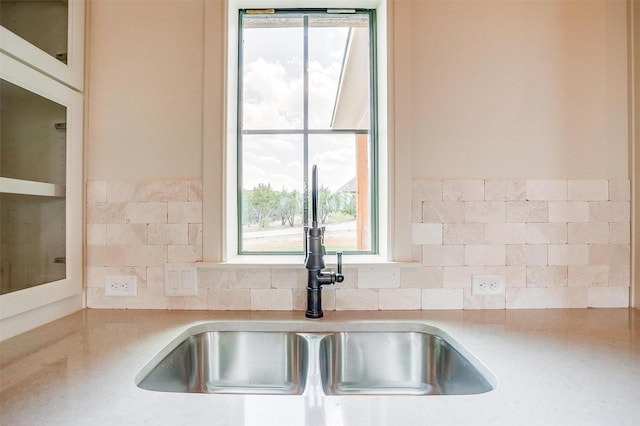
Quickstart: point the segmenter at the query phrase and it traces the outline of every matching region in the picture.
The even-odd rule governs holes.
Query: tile
[[[184,244],[188,244],[189,229],[187,224],[174,224],[154,223],[150,223],[147,228],[147,234],[148,244],[153,245]]]
[[[587,289],[588,291],[588,307],[601,308],[609,307],[614,308],[629,308],[629,292],[627,288],[619,287],[592,287]]]
[[[485,225],[481,223],[456,223],[454,224],[445,224],[443,231],[443,240],[444,244],[485,244]]]
[[[439,288],[443,287],[443,267],[420,267],[416,268],[400,268],[400,288]]]
[[[103,181],[88,181],[86,184],[86,203],[103,203],[107,201],[107,182]]]
[[[189,185],[188,181],[170,180],[166,181],[152,181],[147,184],[147,200],[152,201],[172,202],[181,201],[188,201],[188,189]]]
[[[341,289],[339,288],[335,290],[336,306],[336,310],[378,310],[379,306],[379,297],[377,289]]]
[[[583,266],[568,266],[568,287],[597,287],[608,286],[609,280],[609,266],[601,265],[587,265]]]
[[[611,266],[616,265],[630,265],[630,246],[627,244],[594,244],[589,246],[589,264],[594,265],[607,265]]]
[[[202,202],[169,202],[167,205],[167,219],[168,223],[202,223]]]
[[[589,217],[591,222],[621,222],[623,223],[630,222],[631,209],[629,201],[610,201],[608,202],[589,202]]]
[[[463,309],[467,310],[468,309],[472,310],[475,309],[505,309],[506,305],[506,296],[473,296],[471,288],[464,288],[464,292]]]
[[[188,227],[188,244],[193,245],[198,245],[202,246],[202,224],[197,224],[191,223]]]
[[[505,276],[505,283],[507,288],[512,287],[526,287],[526,266],[522,265],[523,266],[489,266],[485,267],[485,274],[490,275],[501,275]]]
[[[106,245],[142,245],[146,244],[147,238],[146,232],[147,228],[145,224],[106,224]]]
[[[567,201],[565,202],[548,202],[548,222],[589,222],[589,203],[584,201]]]
[[[86,224],[86,245],[106,245],[106,224]]]
[[[417,310],[421,308],[421,300],[422,290],[417,288],[389,289],[383,288],[379,290],[379,310]]]
[[[506,250],[504,245],[465,245],[465,265],[472,266],[500,266],[506,264]]]
[[[104,291],[104,287],[102,288],[86,288],[87,298],[87,307],[95,309],[126,309],[126,301],[127,297],[107,297]]]
[[[534,201],[562,201],[567,200],[567,180],[527,180],[526,184],[527,192],[527,200]]]
[[[106,192],[107,202],[125,202],[146,201],[146,186],[144,182],[136,181],[111,181],[107,183]]]
[[[609,180],[609,201],[630,201],[631,197],[630,180]]]
[[[129,223],[167,223],[167,203],[155,202],[147,202],[143,203],[126,203],[126,221]]]
[[[125,264],[125,246],[100,246],[86,245],[86,266],[121,266]]]
[[[251,310],[251,300],[250,289],[216,289],[208,288],[208,308],[214,310]]]
[[[438,180],[425,180],[415,179],[412,183],[412,199],[415,201],[442,201],[442,181]]]
[[[463,309],[463,289],[422,289],[422,310],[438,310],[459,309]]]
[[[587,302],[588,288],[570,287],[558,287],[554,288],[547,288],[547,308],[586,308],[588,304]]]
[[[533,265],[547,265],[548,257],[548,250],[547,245],[528,245],[508,245],[506,248],[506,265],[510,266]]]
[[[506,288],[506,309],[543,309],[547,307],[547,288]]]
[[[293,305],[292,293],[291,289],[250,289],[251,310],[293,310]]]
[[[435,244],[442,244],[443,240],[443,225],[438,223],[412,223],[412,244],[416,245]]]
[[[564,244],[556,245],[552,244],[548,246],[548,265],[587,265],[589,262],[589,247],[585,244]]]
[[[631,242],[631,238],[630,223],[610,223],[610,244],[628,244]]]
[[[423,221],[422,209],[423,207],[423,201],[417,201],[413,200],[412,203],[412,223],[422,223]]]
[[[609,200],[609,184],[608,180],[568,180],[568,200],[591,201],[604,201]]]
[[[535,222],[548,222],[548,203],[545,201],[514,201],[506,203],[506,222],[522,222],[526,223]]]
[[[434,202],[426,201],[422,203],[422,211],[421,215],[423,223],[460,223],[464,222],[465,208],[465,202]]]
[[[307,270],[301,267],[296,269],[290,268],[273,268],[271,271],[271,282],[273,288],[287,288],[291,289],[298,288],[306,288],[308,277]]]
[[[376,267],[360,267],[358,270],[358,288],[396,288],[400,287],[400,268]]]
[[[484,200],[484,180],[445,180],[442,182],[443,194],[443,201],[479,201]]]
[[[518,200],[522,201],[526,200],[526,193],[527,189],[525,180],[485,180],[485,200],[489,201],[493,200],[506,201],[513,201]]]
[[[609,223],[568,223],[568,244],[607,244],[610,240]]]
[[[171,263],[190,263],[202,261],[202,245],[191,245],[187,244],[181,245],[173,245],[169,244],[167,247],[168,253],[168,261]]]
[[[168,304],[169,299],[165,296],[164,289],[156,288],[138,288],[138,295],[134,298],[126,303],[126,309],[170,309],[169,302]],[[206,305],[204,302],[200,303],[200,307],[193,307],[187,304],[184,308],[189,309],[204,309]],[[171,309],[177,309],[175,306],[171,306]],[[200,297],[204,299],[205,295]],[[183,309],[183,307],[178,308]]]
[[[443,276],[444,288],[470,288],[472,285],[472,275],[481,275],[485,273],[485,266],[461,266],[459,267],[443,267]]]
[[[631,279],[630,265],[615,265],[613,266],[609,266],[609,278],[608,285],[611,287],[624,287],[629,288]]]
[[[188,190],[187,201],[194,202],[202,202],[202,180],[192,180],[187,182]]]
[[[527,266],[527,287],[568,287],[568,266]]]
[[[460,266],[464,265],[464,246],[460,245],[426,245],[422,247],[422,266]]]
[[[86,220],[88,224],[98,224],[121,223],[125,223],[126,211],[124,203],[90,203],[86,205]]]
[[[216,288],[218,289],[229,288],[229,275],[228,270],[224,269],[206,268],[197,268],[197,274],[198,288]]]
[[[129,246],[125,247],[125,260],[122,264],[129,266],[161,266],[167,263],[167,250],[166,246],[158,245],[151,246],[147,245],[142,246]]]
[[[147,287],[151,287],[159,289],[164,293],[165,289],[164,272],[164,265],[160,266],[149,266],[145,267],[146,271],[147,281]]]
[[[487,223],[485,226],[485,240],[487,244],[525,244],[527,240],[527,231],[525,223]]]
[[[271,270],[255,269],[229,269],[229,288],[271,288]]]
[[[470,223],[474,222],[485,223],[498,223],[506,221],[506,203],[499,201],[472,201],[465,203],[465,222]]]
[[[527,238],[526,242],[529,244],[558,244],[567,243],[568,239],[568,227],[567,223],[527,223],[526,227],[527,229]]]
[[[208,292],[199,292],[197,296],[176,296],[166,297],[167,309],[172,310],[206,310],[208,307]]]

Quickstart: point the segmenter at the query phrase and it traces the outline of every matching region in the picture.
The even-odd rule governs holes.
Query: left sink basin
[[[152,362],[151,370],[137,383],[140,388],[154,391],[204,393],[301,395],[305,388],[308,354],[308,342],[296,332],[240,331],[210,331],[189,336],[156,363]]]

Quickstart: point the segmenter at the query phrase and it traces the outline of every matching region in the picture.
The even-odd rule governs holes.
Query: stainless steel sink
[[[240,322],[208,323],[193,327],[185,332],[156,355],[137,375],[136,382],[141,389],[169,392],[293,395],[311,394],[342,395],[464,395],[488,392],[495,387],[496,379],[490,371],[462,346],[440,329],[423,324],[395,322],[347,322],[343,323],[277,322]]]
[[[442,338],[431,334],[416,332],[341,332],[329,335],[323,338],[320,344],[320,366],[324,393],[331,395],[364,394],[456,395],[485,393],[494,388],[472,363]]]
[[[171,392],[215,393],[268,394],[283,394],[292,395],[301,394],[304,389],[307,369],[308,349],[307,341],[298,334],[289,332],[214,331],[189,336],[158,363],[137,385],[142,389]]]

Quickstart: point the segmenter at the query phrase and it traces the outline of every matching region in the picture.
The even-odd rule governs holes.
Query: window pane
[[[351,134],[333,135],[311,135],[309,146],[309,162],[318,166],[319,205],[318,220],[322,226],[326,226],[325,243],[327,250],[362,251],[371,251],[370,226],[371,222],[370,207],[371,209],[369,141],[367,135]]]
[[[370,82],[369,31],[368,14],[358,14],[339,18],[331,15],[310,17],[309,42],[309,112],[310,128],[354,129],[367,130],[370,126],[370,100],[369,96]]]
[[[243,137],[242,152],[242,192],[241,197],[242,225],[241,251],[291,251],[302,252],[303,237],[302,230],[303,170],[303,138],[299,135],[252,135]]]
[[[309,128],[316,129],[328,129],[332,127],[332,118],[338,93],[345,48],[349,31],[347,27],[323,26],[309,28]],[[319,19],[310,19],[310,25]]]
[[[252,16],[245,16],[243,25],[242,68],[243,97],[242,106],[242,121],[243,129],[301,129],[303,125],[303,34],[302,18],[298,16],[280,18],[274,22],[274,18],[268,15]],[[281,24],[285,27],[275,27]]]

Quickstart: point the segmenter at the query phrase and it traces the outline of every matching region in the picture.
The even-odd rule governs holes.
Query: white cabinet
[[[78,90],[83,90],[84,61],[85,5],[84,0],[13,0],[0,2],[0,50],[52,77]]]
[[[47,0],[40,2],[19,0],[0,3],[0,17],[3,25],[0,29],[0,169],[0,340],[27,330],[83,307],[83,232],[82,199],[83,177],[82,157],[83,117],[83,62],[84,2],[76,0]],[[45,9],[34,12],[29,10],[36,3],[45,3]],[[68,15],[69,26],[60,24],[60,14]]]

